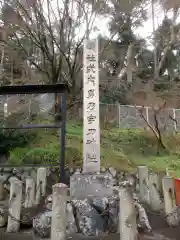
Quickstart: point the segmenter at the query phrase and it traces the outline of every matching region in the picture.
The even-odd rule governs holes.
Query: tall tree
[[[16,0],[12,1],[5,1],[2,8],[3,32],[6,36],[6,38],[1,38],[1,42],[12,49],[23,53],[32,68],[34,67],[42,74],[43,80],[54,84],[60,82],[64,82],[68,84],[71,89],[72,96],[71,97],[72,103],[76,99],[82,87],[81,68],[82,70],[82,45],[83,41],[92,31],[97,14],[94,10],[96,7],[96,3],[92,6],[82,0],[69,0],[61,1],[39,0]],[[29,46],[30,46],[34,46],[33,53],[29,51]],[[24,44],[26,38],[29,40],[29,45]],[[16,45],[12,44],[12,40],[16,41]]]
[[[156,47],[155,45],[156,57],[157,65],[155,75],[155,80],[158,80],[167,69],[168,75],[170,80],[173,80],[175,77],[175,73],[174,69],[176,64],[176,57],[173,51],[173,50],[177,49],[178,37],[180,30],[180,23],[178,22],[178,18],[180,10],[180,2],[177,0],[171,0],[173,1],[165,0],[162,0],[158,1],[162,7],[162,8],[165,13],[164,18],[161,25],[155,32],[155,39]],[[172,17],[170,18],[167,13],[171,13]]]
[[[131,83],[133,78],[133,69],[136,68],[135,57],[139,52],[141,45],[145,42],[140,39],[134,34],[134,29],[142,25],[143,21],[147,19],[147,12],[145,8],[145,4],[149,1],[147,0],[142,0],[122,1],[114,0],[112,1],[104,2],[103,7],[95,9],[99,13],[106,16],[110,18],[109,25],[109,29],[111,36],[115,37],[116,41],[110,41],[110,49],[112,46],[112,52],[114,52],[114,56],[112,53],[110,59],[108,59],[108,66],[114,67],[113,73],[116,74],[119,79],[120,85],[122,81],[125,77],[127,80],[127,82]]]

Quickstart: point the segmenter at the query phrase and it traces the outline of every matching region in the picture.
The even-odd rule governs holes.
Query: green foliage
[[[16,148],[12,150],[10,154],[9,161],[11,164],[15,164],[19,165],[24,164],[55,164],[60,162],[60,151],[58,143],[54,145],[52,144],[49,149],[40,147],[41,148],[32,148],[34,149],[26,148]],[[82,155],[80,150],[74,147],[67,147],[66,150],[66,155],[67,163],[71,163],[70,164],[74,163],[79,164],[81,163]]]
[[[59,152],[54,149],[36,148],[32,149],[26,148],[17,148],[10,152],[10,163],[17,164],[42,164],[57,163],[59,159]]]
[[[23,147],[26,146],[29,142],[34,140],[35,136],[35,134],[29,131],[25,131],[11,130],[7,130],[0,128],[0,154],[7,154],[11,149],[19,147]]]
[[[25,158],[27,153],[29,150],[28,148],[22,148],[18,147],[14,149],[10,152],[9,161],[12,165],[13,164],[21,165],[23,162]]]
[[[119,102],[119,103],[124,105],[129,104],[128,97],[128,90],[130,89],[130,85],[129,87],[127,86],[122,86],[119,88],[115,88],[107,89],[104,94],[101,100],[102,103],[108,104],[112,104],[118,102]]]
[[[119,129],[121,130],[111,131],[106,131],[103,139],[103,143],[106,144],[110,145],[108,144],[110,143],[108,139],[111,139],[111,146],[108,147],[110,147],[118,151],[118,150],[128,155],[132,153],[132,154],[136,153],[138,155],[144,155],[148,156],[154,154],[155,156],[157,151],[156,144],[157,146],[154,136],[148,134],[142,130],[138,129]]]
[[[169,169],[169,173],[174,176],[180,176],[179,160],[180,152],[179,153],[180,145],[180,138],[179,134],[171,136],[167,135],[163,136],[166,144],[171,151],[167,153],[165,151],[163,154],[157,155],[157,143],[155,137],[151,132],[141,129],[124,129],[111,128],[107,129],[101,129],[101,164],[104,166],[110,165],[120,170],[127,171],[135,170],[137,165],[146,165],[154,171],[159,171],[163,172],[167,167]],[[59,164],[60,157],[59,136],[56,131],[53,135],[51,130],[41,132],[43,131],[38,132],[35,140],[28,145],[29,146],[24,148],[22,147],[13,149],[10,153],[10,163],[19,165],[26,164],[38,164],[55,163]],[[81,126],[75,123],[69,123],[67,125],[66,148],[65,160],[67,165],[82,166],[82,148],[83,144],[82,137],[83,136],[82,125]]]
[[[168,90],[170,86],[170,83],[165,81],[166,82],[162,82],[156,83],[154,85],[154,91],[161,91]]]
[[[53,149],[37,148],[35,148],[31,150],[26,154],[25,160],[24,158],[23,163],[28,164],[28,163],[35,164],[39,164],[43,163],[46,164],[53,163],[57,163],[59,159],[59,152]]]

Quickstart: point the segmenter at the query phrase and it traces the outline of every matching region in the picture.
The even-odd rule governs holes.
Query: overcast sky
[[[144,22],[143,26],[137,29],[135,29],[135,33],[141,37],[146,39],[148,44],[150,44],[152,37],[153,30],[152,21],[152,13],[151,4],[150,4],[148,5],[147,6],[148,16],[148,20],[145,22]],[[96,18],[94,26],[95,25],[100,30],[90,34],[90,38],[96,38],[97,35],[102,34],[100,35],[110,36],[108,29],[108,24],[109,20],[108,18],[101,17],[97,18]],[[162,8],[157,4],[156,3],[154,7],[155,11],[155,28],[158,28],[160,25],[164,17],[164,14]],[[83,36],[86,30],[86,24],[83,24],[79,30],[77,34],[77,35],[82,34],[82,36]],[[51,3],[56,13],[56,8],[57,0],[52,0],[52,2]],[[45,9],[47,9],[46,5],[44,5],[45,7]],[[73,11],[73,14],[75,14],[75,12],[77,11]],[[169,16],[173,14],[171,13],[169,13]],[[74,5],[73,10],[74,10],[75,6]],[[57,3],[61,5],[59,2]],[[151,48],[152,48],[151,44],[150,47]],[[123,0],[125,1],[127,0]]]
[[[147,43],[150,44],[150,42],[152,35],[153,31],[152,18],[152,12],[151,5],[149,5],[148,7],[147,5],[148,15],[148,20],[145,22],[144,22],[143,26],[135,30],[135,33],[141,37],[147,39]],[[101,30],[99,32],[95,33],[92,34],[92,37],[96,37],[100,32],[103,35],[109,36],[108,27],[107,28],[109,19],[98,18],[100,19],[96,20],[97,24],[96,22],[97,27]],[[164,17],[164,15],[162,9],[157,5],[154,6],[155,10],[155,28],[159,28],[158,27],[161,23]],[[170,13],[167,15],[171,16],[172,14]],[[152,46],[148,46],[151,48],[152,48]]]

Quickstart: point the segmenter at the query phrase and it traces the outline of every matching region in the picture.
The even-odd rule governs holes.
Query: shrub
[[[53,149],[37,148],[35,148],[31,150],[26,154],[24,160],[23,158],[23,163],[28,164],[39,164],[44,163],[42,164],[57,163],[59,160],[59,152]]]
[[[111,131],[106,131],[104,137],[101,142],[104,144],[109,144],[109,139],[111,139],[111,143],[113,144],[113,148],[118,151],[119,150],[129,154],[129,153],[134,152],[147,155],[151,155],[152,153],[156,154],[157,151],[154,136],[153,136],[145,131],[138,129],[119,129],[121,130]]]
[[[129,95],[129,91],[131,87],[130,85],[128,86],[126,86],[122,85],[121,87],[117,88],[106,89],[106,90],[100,100],[102,102],[100,103],[109,104],[116,104],[114,103],[119,102],[121,104],[129,104],[128,95]]]
[[[154,86],[154,91],[164,91],[169,89],[170,87],[170,86],[169,82],[161,82],[159,83],[155,83]]]
[[[25,159],[25,157],[29,150],[28,148],[16,148],[14,149],[10,152],[9,161],[11,164],[15,164],[20,165],[22,164],[24,159]]]
[[[12,151],[11,150],[9,161],[11,163],[20,165],[21,164],[44,164],[53,163],[57,163],[59,159],[59,152],[55,151],[54,149],[36,148],[32,149],[24,148],[17,148]]]
[[[18,147],[24,147],[33,140],[34,140],[35,136],[35,134],[29,131],[10,130],[9,130],[0,128],[0,154],[8,154],[10,150],[11,150]]]
[[[44,148],[36,148],[32,149],[24,148],[17,148],[13,149],[10,153],[9,161],[11,164],[15,164],[19,165],[24,164],[53,164],[57,163],[57,165],[60,161],[60,150],[58,145],[54,145],[56,146],[51,146],[51,148],[50,149]],[[66,147],[66,154],[65,158],[66,160],[66,164],[72,164],[72,163],[76,164],[80,164],[82,160],[82,154],[78,149],[71,147]]]

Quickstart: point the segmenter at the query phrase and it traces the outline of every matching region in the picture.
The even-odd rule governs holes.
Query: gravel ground
[[[179,240],[180,238],[180,227],[178,228],[169,228],[166,224],[164,218],[159,216],[153,215],[149,215],[149,219],[153,230],[153,234],[140,234],[138,240]],[[39,237],[39,239],[34,237],[31,231],[31,229],[27,230],[23,230],[22,232],[15,234],[11,234],[5,233],[5,229],[0,229],[0,240],[41,240]],[[83,236],[80,234],[76,234],[68,238],[70,240],[115,240],[120,240],[119,234],[110,234],[105,236],[97,237],[87,237]]]

